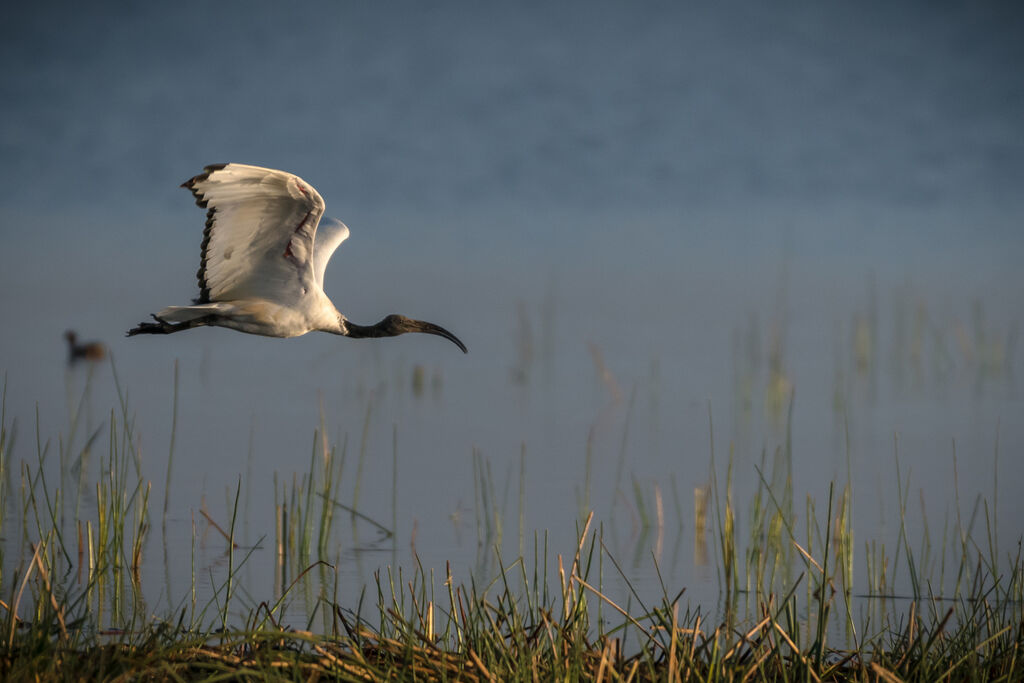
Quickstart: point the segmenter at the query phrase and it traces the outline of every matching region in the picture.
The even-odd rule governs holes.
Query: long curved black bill
[[[414,321],[417,327],[414,331],[443,337],[449,340],[461,349],[463,353],[468,353],[466,346],[452,333],[440,326],[432,323],[421,321]]]

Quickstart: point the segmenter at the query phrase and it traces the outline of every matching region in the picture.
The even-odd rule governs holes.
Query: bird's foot
[[[167,322],[156,315],[152,313],[151,317],[156,321],[155,323],[143,322],[128,331],[125,336],[134,336],[140,334],[168,334],[177,330],[178,326]]]

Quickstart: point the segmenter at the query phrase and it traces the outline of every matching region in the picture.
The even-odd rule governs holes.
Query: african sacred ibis
[[[329,218],[321,220],[326,205],[318,192],[302,179],[288,172],[234,163],[209,166],[181,186],[191,190],[198,206],[208,209],[198,276],[200,294],[191,306],[169,306],[152,316],[156,322],[144,322],[128,331],[127,335],[172,333],[203,326],[221,326],[248,333],[277,337],[296,337],[315,330],[356,338],[390,337],[413,332],[443,336],[466,353],[466,346],[453,334],[438,325],[390,314],[376,324],[367,326],[354,324],[338,311],[323,291],[324,271],[333,252],[350,234],[343,222]]]

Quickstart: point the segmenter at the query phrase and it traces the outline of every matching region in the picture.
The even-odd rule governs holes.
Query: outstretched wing
[[[313,255],[317,225],[324,211],[324,200],[313,187],[295,175],[272,169],[231,163],[206,167],[203,173],[188,180],[182,186],[190,190],[199,206],[208,209],[198,279],[201,294],[195,303],[204,303],[256,297],[287,304],[294,303],[307,293],[314,282]]]
[[[318,285],[323,288],[325,269],[333,253],[342,242],[349,237],[349,228],[339,220],[332,218],[323,218],[318,227],[314,244],[313,263],[313,271]]]

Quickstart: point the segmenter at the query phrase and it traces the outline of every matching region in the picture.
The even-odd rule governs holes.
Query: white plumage
[[[324,272],[331,255],[350,234],[343,222],[329,218],[321,220],[326,203],[313,187],[294,174],[272,169],[232,163],[205,167],[205,171],[182,184],[195,196],[197,205],[208,209],[198,278],[201,295],[189,306],[168,306],[153,316],[155,323],[141,323],[127,334],[166,334],[202,326],[222,326],[253,334],[277,337],[293,337],[317,330],[353,337],[379,337],[418,332],[446,337],[466,352],[461,340],[440,326],[391,314],[372,326],[355,325],[340,314],[323,291]]]

